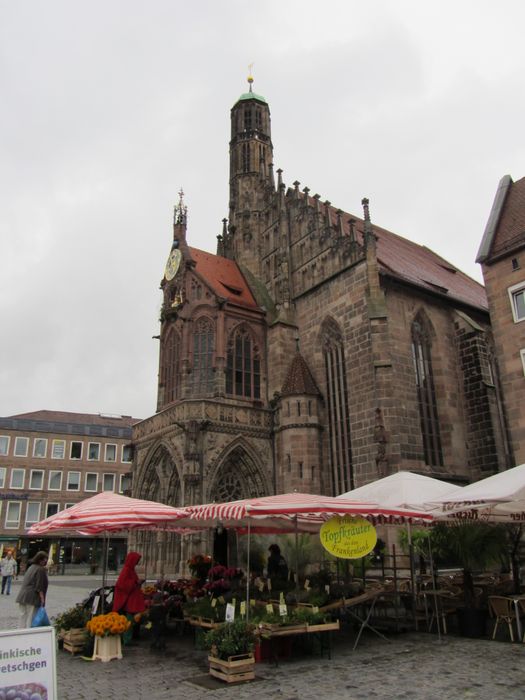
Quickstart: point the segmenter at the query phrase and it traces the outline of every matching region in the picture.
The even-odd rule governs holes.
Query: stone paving
[[[182,699],[186,700],[221,699],[246,700],[274,698],[281,700],[343,700],[380,700],[384,699],[429,700],[508,700],[522,700],[525,696],[525,644],[500,641],[463,639],[450,635],[439,640],[435,634],[413,633],[390,635],[389,643],[371,634],[364,634],[357,650],[352,652],[354,630],[335,636],[331,660],[314,655],[304,655],[281,661],[277,667],[266,663],[256,665],[257,681],[237,686],[223,686],[207,676],[206,652],[196,650],[190,635],[169,637],[167,653],[151,652],[146,638],[124,649],[124,659],[107,663],[89,661],[60,651],[58,655],[58,683],[60,700],[93,700],[125,697],[150,700]],[[49,613],[53,614],[71,606],[100,583],[97,579],[86,577],[85,581],[51,580],[48,602]],[[0,612],[3,629],[17,626],[13,591],[11,597],[0,596]]]

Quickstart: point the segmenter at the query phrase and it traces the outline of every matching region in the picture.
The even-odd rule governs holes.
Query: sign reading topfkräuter
[[[335,516],[323,524],[320,531],[320,537],[323,547],[332,554],[337,557],[345,559],[358,559],[372,551],[377,541],[377,534],[374,526],[365,519],[348,516]]]

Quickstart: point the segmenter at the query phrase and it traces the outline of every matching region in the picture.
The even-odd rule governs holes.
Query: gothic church
[[[367,199],[363,199],[360,218],[342,211],[298,183],[286,186],[281,169],[274,171],[269,104],[251,89],[239,97],[231,111],[229,220],[224,220],[215,255],[192,247],[183,198],[175,208],[173,236],[163,279],[157,413],[133,427],[135,452],[133,495],[179,505],[230,500],[253,496],[298,491],[336,495],[396,471],[406,469],[462,484],[504,468],[505,423],[500,405],[486,297],[483,287],[435,253],[372,223]],[[162,538],[138,532],[136,545],[152,559],[164,559],[168,571],[177,571],[185,557],[176,535]]]

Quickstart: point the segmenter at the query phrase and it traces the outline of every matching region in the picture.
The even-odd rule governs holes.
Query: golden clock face
[[[177,272],[180,264],[181,258],[181,251],[178,249],[173,249],[170,254],[166,264],[165,271],[165,278],[168,282],[173,279]]]

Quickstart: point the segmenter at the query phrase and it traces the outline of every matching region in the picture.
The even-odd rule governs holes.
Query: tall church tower
[[[270,111],[265,98],[253,92],[252,88],[253,78],[248,76],[249,92],[242,94],[231,111],[230,174],[229,230],[223,234],[222,251],[225,256],[234,259],[253,273],[256,277],[260,276],[259,234],[263,226],[262,214],[275,190],[273,175],[273,148],[271,140]]]

